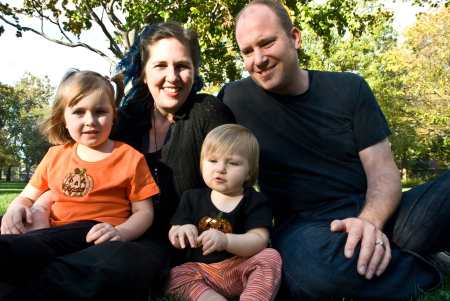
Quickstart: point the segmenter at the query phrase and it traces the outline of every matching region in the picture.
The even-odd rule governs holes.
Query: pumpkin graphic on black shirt
[[[231,223],[226,219],[222,217],[222,213],[219,213],[216,217],[212,217],[206,216],[200,219],[199,223],[198,224],[198,228],[200,233],[207,230],[211,228],[214,229],[218,230],[224,233],[232,233],[233,229]]]

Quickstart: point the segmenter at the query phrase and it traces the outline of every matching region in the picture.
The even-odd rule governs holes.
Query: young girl
[[[201,168],[203,179],[209,188],[196,189],[185,192],[173,218],[169,236],[171,242],[176,248],[187,249],[185,263],[172,269],[168,286],[168,292],[177,297],[192,300],[223,300],[240,295],[240,300],[273,300],[278,289],[281,275],[281,257],[275,249],[266,248],[269,237],[269,229],[272,224],[272,216],[270,204],[263,196],[252,188],[257,179],[259,156],[259,147],[256,139],[248,129],[235,124],[226,124],[213,129],[206,137],[201,150]]]
[[[57,145],[50,148],[36,170],[30,181],[21,193],[10,205],[2,221],[0,241],[0,265],[2,269],[1,277],[3,281],[23,280],[23,275],[32,275],[57,256],[63,255],[86,248],[91,245],[113,240],[132,240],[142,235],[151,225],[153,218],[153,208],[149,198],[160,192],[151,175],[143,155],[124,143],[113,141],[108,138],[112,127],[115,114],[114,90],[109,80],[97,73],[90,71],[74,71],[65,76],[57,89],[55,102],[50,116],[44,124],[44,130],[50,142]],[[26,232],[25,227],[29,223],[46,221],[49,217],[43,216],[44,220],[32,221],[31,206],[46,190],[50,190],[54,202],[50,211],[50,228]]]

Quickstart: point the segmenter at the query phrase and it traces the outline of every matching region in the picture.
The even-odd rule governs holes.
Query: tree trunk
[[[8,166],[6,176],[6,182],[11,182],[12,166]]]
[[[26,164],[25,170],[25,181],[28,182],[30,180],[31,176],[31,166],[28,164]],[[24,180],[24,179],[21,179],[21,181]]]

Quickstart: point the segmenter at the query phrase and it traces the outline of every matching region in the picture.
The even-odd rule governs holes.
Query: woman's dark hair
[[[143,81],[143,74],[145,66],[150,56],[149,47],[162,39],[171,38],[175,38],[189,49],[191,57],[194,67],[195,77],[191,93],[196,93],[203,87],[203,83],[199,75],[200,59],[200,48],[197,34],[193,31],[182,27],[179,23],[173,22],[165,22],[148,25],[144,28],[135,40],[132,46],[124,57],[118,64],[116,68],[117,72],[122,74],[124,87],[131,83],[132,85],[131,89],[122,99],[120,106],[125,106],[130,102],[151,98],[150,94],[147,87]]]

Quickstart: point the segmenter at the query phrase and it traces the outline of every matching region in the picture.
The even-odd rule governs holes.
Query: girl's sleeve
[[[45,191],[49,189],[48,179],[49,173],[49,168],[51,164],[52,159],[54,155],[54,149],[50,148],[47,152],[44,157],[39,164],[29,182],[29,184],[41,191]]]
[[[147,164],[144,156],[140,155],[135,166],[134,174],[132,175],[132,179],[130,185],[131,186],[128,193],[128,199],[131,201],[141,201],[152,197],[160,192],[159,188],[153,178]]]

